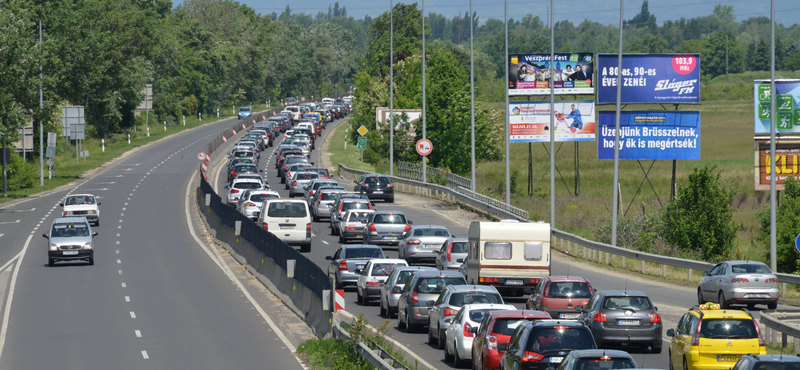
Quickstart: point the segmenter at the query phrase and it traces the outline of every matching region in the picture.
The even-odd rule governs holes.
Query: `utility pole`
[[[554,91],[555,60],[554,55],[554,22],[550,21],[551,40],[550,67],[549,65],[550,75],[549,83],[550,91],[550,156],[550,227],[555,229],[555,204],[556,200],[555,193],[555,138]],[[554,0],[551,0],[550,11],[550,19],[554,20]]]
[[[473,34],[474,26],[473,5],[473,1],[470,0],[470,46],[470,82],[471,104],[471,190],[476,192],[476,164],[475,141],[475,110],[474,103],[475,99],[474,88],[474,51]]]
[[[40,82],[39,86],[40,98],[40,135],[39,140],[40,148],[39,152],[40,156],[40,186],[44,186],[44,180],[43,176],[44,170],[44,142],[43,137],[44,133],[43,128],[43,84],[42,80],[43,80],[42,64],[41,60],[42,56],[42,23],[40,19],[39,24],[39,34],[40,38],[39,43],[40,55],[39,53],[40,63]]]
[[[729,47],[728,40],[728,36],[726,33],[726,41],[725,48],[726,52],[725,55],[725,59],[726,65],[725,63],[726,69],[726,75],[728,75],[728,55]]]
[[[393,0],[390,0],[390,115],[389,119],[390,131],[390,154],[389,152],[390,160],[390,176],[394,176],[394,162],[393,158],[394,150],[394,126],[393,99],[393,92],[394,88],[393,83],[393,62],[394,58],[393,51]]]
[[[611,246],[617,246],[617,224],[618,214],[619,192],[619,149],[621,105],[621,97],[622,87],[621,83],[623,51],[624,0],[620,0],[619,40],[618,53],[618,60],[616,84],[617,88],[615,128],[614,155],[612,194],[612,217]]]
[[[509,81],[508,38],[508,0],[504,0],[504,5],[505,42],[505,52],[504,56],[505,72],[505,105],[504,109],[505,113],[505,175],[505,189],[506,195],[505,200],[507,204],[511,203],[510,167],[510,140],[509,113],[508,109],[509,103],[509,94],[508,89],[509,85]]]
[[[425,37],[425,25],[424,4],[424,0],[421,1],[422,17],[422,110],[423,132],[422,130],[423,139],[426,139],[426,60]],[[427,156],[423,156],[422,160],[423,164],[423,182],[427,183]]]
[[[771,79],[770,110],[770,159],[770,220],[770,267],[773,272],[777,272],[776,222],[777,195],[776,188],[776,141],[776,120],[775,116],[776,110],[776,95],[777,95],[775,83],[775,37],[774,0],[771,0],[771,39],[770,43],[771,51],[770,81]]]

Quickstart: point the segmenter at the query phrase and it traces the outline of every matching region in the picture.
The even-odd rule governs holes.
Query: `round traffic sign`
[[[796,238],[795,243],[796,248],[800,253],[800,236],[799,234]]]
[[[420,139],[415,145],[417,153],[422,156],[426,156],[430,154],[431,153],[433,148],[432,145],[431,141],[427,139]]]
[[[197,156],[198,160],[203,161],[206,159],[206,154],[203,152],[199,152]]]

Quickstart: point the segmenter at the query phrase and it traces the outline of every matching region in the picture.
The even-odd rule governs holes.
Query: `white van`
[[[469,284],[493,285],[504,295],[519,295],[530,292],[543,276],[550,276],[551,260],[551,250],[550,246],[551,234],[550,225],[546,223],[508,222],[472,222],[469,231],[469,246],[467,260],[461,270]]]
[[[334,101],[334,99],[332,98],[323,98],[321,102],[322,102],[323,105],[332,105]]]
[[[300,252],[310,252],[311,246],[311,221],[311,215],[307,203],[303,200],[277,199],[269,199],[263,202],[257,224],[274,235],[287,244],[292,245],[300,245]]]
[[[284,109],[292,113],[292,118],[294,122],[295,122],[299,121],[302,117],[302,110],[300,106],[288,106]]]

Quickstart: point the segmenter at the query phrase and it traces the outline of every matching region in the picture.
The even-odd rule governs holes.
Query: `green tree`
[[[688,177],[688,184],[680,188],[676,199],[670,201],[663,210],[660,217],[659,233],[667,243],[677,246],[686,255],[692,257],[696,256],[706,261],[713,261],[727,257],[729,252],[734,248],[735,228],[733,221],[733,210],[730,206],[734,192],[720,183],[720,174],[712,167],[706,166],[702,168],[696,168]]]
[[[721,75],[732,73],[739,73],[743,71],[744,67],[744,60],[742,51],[738,44],[735,40],[735,36],[730,32],[715,32],[709,36],[705,43],[705,48],[704,52],[701,56],[702,65],[701,67],[703,74],[712,78]]]
[[[776,211],[776,241],[777,251],[776,255],[777,265],[777,272],[795,274],[800,273],[800,256],[795,247],[795,239],[800,229],[800,181],[796,180],[792,177],[788,177],[785,183],[785,187],[784,196],[781,200],[780,204]],[[765,247],[764,250],[768,252],[770,243],[770,212],[768,208],[758,213],[758,218],[760,226],[760,231],[759,238]],[[765,253],[764,260],[768,258],[769,254]]]

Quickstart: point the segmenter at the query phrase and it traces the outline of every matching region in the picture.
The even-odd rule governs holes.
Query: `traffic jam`
[[[320,238],[312,231],[324,227],[339,243],[325,247],[334,253],[325,256],[325,268],[335,288],[355,292],[358,305],[373,303],[377,316],[397,320],[397,328],[407,333],[426,334],[428,345],[441,351],[441,358],[451,367],[485,370],[508,369],[565,370],[625,369],[638,367],[631,353],[661,354],[666,349],[670,370],[780,368],[800,365],[800,357],[767,355],[764,336],[750,311],[758,305],[775,310],[779,292],[777,278],[764,263],[753,261],[726,261],[718,263],[697,285],[697,305],[684,312],[675,328],[664,328],[662,318],[647,292],[628,290],[622,285],[612,290],[596,290],[590,280],[579,275],[551,276],[550,224],[507,221],[470,223],[467,235],[456,235],[443,225],[414,223],[406,213],[395,208],[395,185],[385,174],[368,173],[346,186],[335,179],[331,170],[311,160],[311,152],[321,147],[321,134],[333,120],[344,118],[352,108],[352,96],[290,106],[273,117],[254,124],[227,154],[225,191],[228,204],[289,245],[299,247],[301,252],[311,252],[312,241]],[[417,149],[430,152],[429,141]]]

